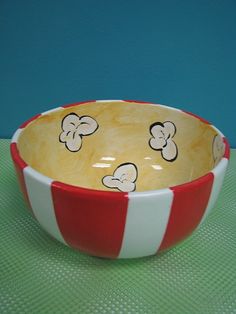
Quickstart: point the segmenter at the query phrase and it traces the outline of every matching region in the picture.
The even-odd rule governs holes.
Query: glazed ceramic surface
[[[60,241],[72,247],[93,255],[114,258],[129,258],[150,255],[173,246],[190,235],[203,220],[214,205],[221,187],[229,158],[229,146],[223,134],[206,121],[192,114],[170,107],[133,101],[90,101],[57,108],[39,115],[23,124],[16,132],[12,140],[11,151],[21,187],[32,214],[47,232]]]

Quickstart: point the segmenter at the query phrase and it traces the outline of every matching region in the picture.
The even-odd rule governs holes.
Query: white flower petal
[[[124,180],[128,180],[130,182],[134,182],[136,180],[137,176],[137,170],[133,163],[126,163],[128,164],[123,164],[118,167],[115,171],[114,173],[114,177],[119,179],[122,183]]]
[[[78,116],[74,113],[72,113],[68,115],[63,119],[62,123],[62,127],[63,131],[75,131],[76,127],[80,124],[80,120],[79,116]]]
[[[168,134],[168,137],[173,137],[175,135],[176,129],[175,125],[171,122],[169,121],[167,121],[163,123],[164,127],[164,131],[167,136]]]
[[[69,133],[66,140],[66,146],[70,151],[75,152],[79,151],[80,148],[82,144],[82,140],[80,134],[77,132],[69,132]]]
[[[83,116],[85,117],[81,117],[80,121],[80,125],[77,128],[77,129],[81,135],[88,135],[94,132],[98,127],[97,121],[92,118],[88,116]]]
[[[134,182],[131,182],[127,180],[125,180],[122,182],[119,181],[118,186],[117,186],[120,191],[125,192],[130,192],[134,191],[136,186]]]
[[[63,131],[60,135],[59,137],[60,141],[64,143],[65,142],[67,141],[68,133],[71,133],[67,131]]]
[[[150,130],[151,134],[155,137],[158,137],[161,133],[163,130],[163,124],[161,123],[157,123],[153,124],[153,125]]]
[[[163,138],[151,138],[150,143],[150,145],[153,149],[158,150],[162,149],[165,145],[166,144],[166,140]]]
[[[217,164],[223,156],[225,151],[225,145],[222,138],[218,133],[214,138],[213,141],[213,158],[215,162],[215,164]]]
[[[109,176],[105,176],[102,180],[104,185],[111,188],[117,188],[120,182],[119,179],[114,178],[114,176],[107,175]]]
[[[177,147],[175,143],[170,138],[167,142],[167,145],[163,148],[162,153],[163,158],[168,161],[173,161],[177,156]]]

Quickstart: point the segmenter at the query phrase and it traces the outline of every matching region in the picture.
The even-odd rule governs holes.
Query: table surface
[[[231,159],[222,190],[217,203],[205,223],[189,238],[176,247],[159,255],[145,258],[129,260],[109,260],[88,256],[73,250],[54,240],[42,230],[35,220],[30,216],[18,187],[15,174],[9,152],[10,140],[0,140],[0,313],[136,313],[236,313],[236,150],[231,150]]]

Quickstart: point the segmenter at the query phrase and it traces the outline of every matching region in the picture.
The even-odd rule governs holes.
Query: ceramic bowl
[[[24,123],[15,133],[12,139],[11,152],[21,188],[31,213],[41,226],[53,237],[71,247],[95,256],[114,258],[133,258],[151,255],[171,247],[188,237],[204,220],[214,205],[221,188],[229,157],[229,146],[223,134],[205,120],[190,113],[162,105],[132,101],[120,101],[91,101],[64,106],[40,114]]]

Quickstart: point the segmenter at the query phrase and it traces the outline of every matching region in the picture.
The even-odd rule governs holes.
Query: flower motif
[[[218,163],[223,156],[225,151],[225,145],[222,138],[219,134],[215,135],[214,137],[212,146],[213,158],[215,165],[218,164]]]
[[[124,192],[131,192],[135,190],[136,186],[135,181],[136,183],[138,173],[137,168],[133,163],[124,163],[120,165],[119,165],[114,172],[113,175],[108,175],[104,177],[103,177],[102,181],[105,186],[111,188],[116,188],[121,191]]]
[[[175,143],[172,139],[176,133],[176,129],[175,124],[169,121],[163,122],[165,123],[157,122],[155,123],[150,126],[150,132],[153,137],[150,139],[149,144],[152,149],[159,151],[161,151],[162,157],[167,161],[173,161],[177,158],[178,152],[178,151],[177,147]]]
[[[65,143],[66,148],[71,152],[75,152],[79,151],[82,145],[82,136],[90,135],[96,131],[98,127],[97,121],[88,116],[83,116],[79,117],[76,113],[71,113],[69,114],[63,118],[61,128],[62,126],[62,132],[59,137],[60,142]]]

